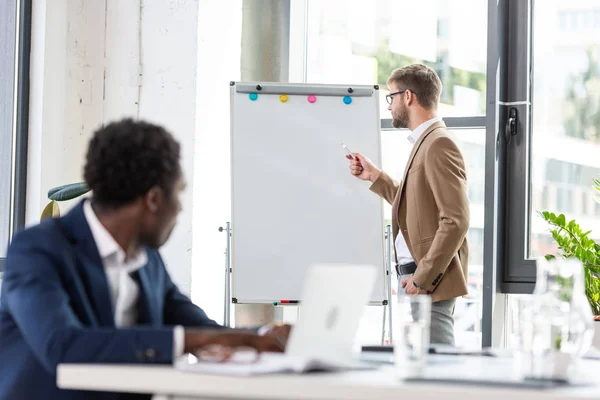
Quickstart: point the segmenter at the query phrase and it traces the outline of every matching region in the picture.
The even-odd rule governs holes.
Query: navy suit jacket
[[[58,390],[56,383],[56,372],[58,363],[171,363],[173,359],[173,325],[193,326],[222,328],[181,293],[172,281],[157,250],[148,249],[148,263],[134,274],[140,288],[138,307],[140,324],[130,328],[116,329],[108,285],[103,265],[91,232],[83,213],[83,201],[65,216],[59,219],[50,219],[17,234],[8,249],[0,301],[0,399],[117,399],[119,394]]]

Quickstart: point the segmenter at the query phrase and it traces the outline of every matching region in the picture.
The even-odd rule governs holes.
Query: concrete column
[[[290,0],[244,0],[242,13],[241,81],[257,81],[288,82],[290,8]],[[235,322],[237,327],[262,325],[281,318],[280,314],[276,316],[272,305],[250,304],[235,305]]]
[[[256,80],[278,82],[288,82],[290,7],[290,0],[244,0],[242,11],[242,29],[241,80],[246,81]]]

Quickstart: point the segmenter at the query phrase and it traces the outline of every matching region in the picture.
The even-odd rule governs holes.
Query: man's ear
[[[415,95],[411,90],[407,90],[406,94],[407,98],[407,106],[409,106],[415,102],[417,101]]]
[[[150,212],[155,213],[159,210],[161,205],[164,201],[164,193],[161,188],[157,186],[153,186],[146,194],[144,198],[146,206]]]

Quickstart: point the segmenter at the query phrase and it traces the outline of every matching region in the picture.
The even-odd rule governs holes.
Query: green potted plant
[[[53,218],[60,217],[60,210],[58,202],[74,199],[90,191],[90,190],[84,182],[80,182],[78,183],[68,184],[53,188],[48,191],[48,198],[50,201],[42,212],[40,220],[47,218]]]
[[[600,321],[600,245],[589,237],[591,231],[584,231],[581,227],[575,220],[567,221],[564,214],[557,215],[551,212],[544,211],[539,214],[550,226],[550,233],[557,244],[559,252],[557,255],[565,258],[574,257],[580,260],[584,266],[585,286],[586,296],[591,307],[596,321]],[[595,200],[600,203],[600,179],[594,179],[594,187],[598,194],[594,196]],[[597,327],[594,342],[596,346],[600,347],[600,327]],[[555,255],[546,255],[547,260],[556,257]]]

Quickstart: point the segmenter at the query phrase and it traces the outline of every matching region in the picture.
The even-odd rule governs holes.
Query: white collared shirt
[[[145,249],[141,249],[130,258],[126,258],[125,252],[98,219],[89,201],[85,200],[83,206],[83,212],[89,226],[101,259],[107,279],[116,327],[130,327],[137,323],[138,316],[137,305],[140,291],[137,283],[130,275],[144,266],[148,263],[148,256]],[[174,329],[174,358],[183,354],[184,340],[184,329],[179,326]]]
[[[414,261],[407,246],[401,231],[398,233],[395,243],[397,262],[400,266]],[[409,142],[413,145],[417,142],[421,135],[432,125],[437,122],[442,121],[442,117],[435,117],[421,124],[411,132],[407,138]]]

